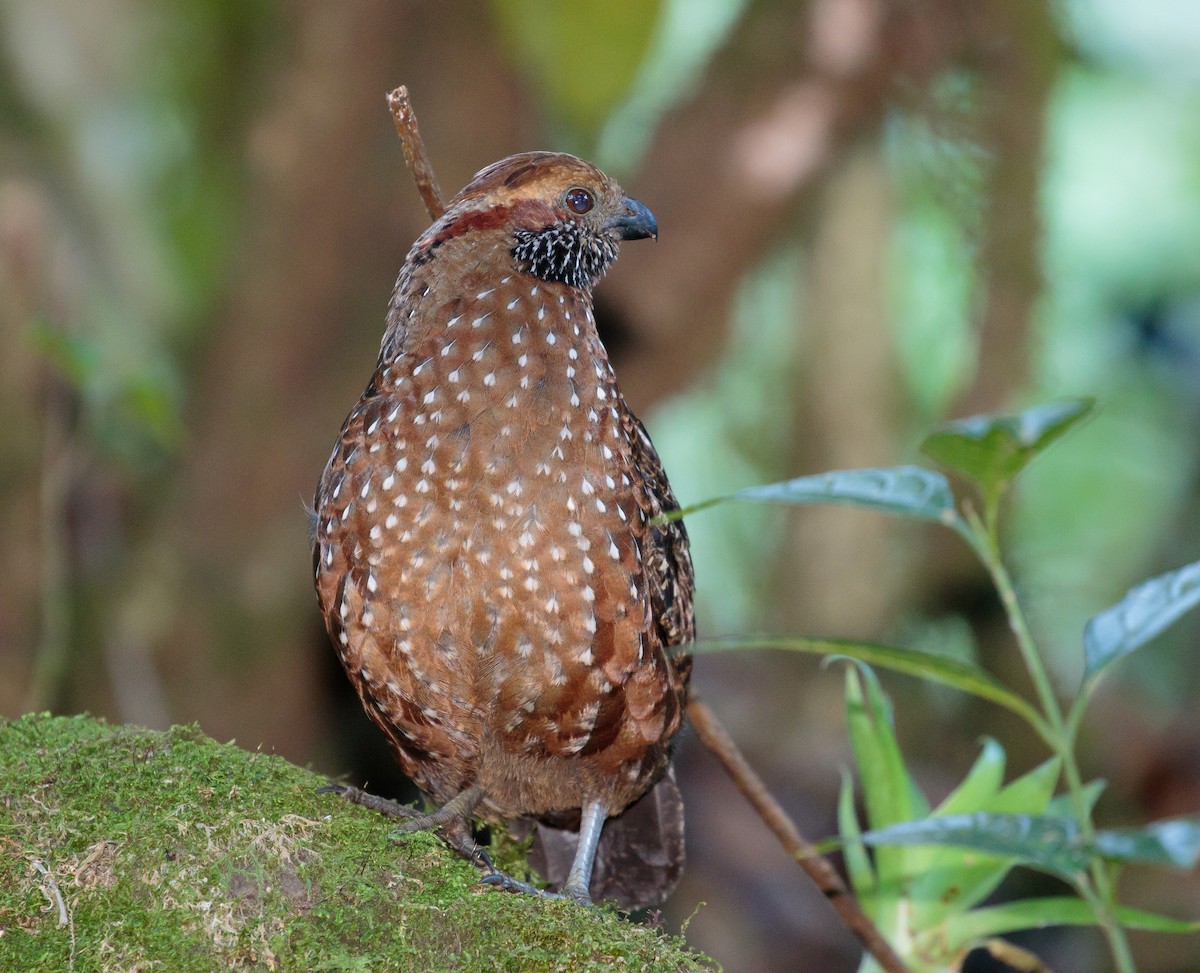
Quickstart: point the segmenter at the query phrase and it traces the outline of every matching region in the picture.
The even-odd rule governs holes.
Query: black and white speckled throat
[[[517,230],[513,254],[525,271],[545,281],[562,283],[582,289],[590,289],[605,273],[618,254],[618,244],[607,234],[595,236],[573,221],[565,221],[540,230]]]

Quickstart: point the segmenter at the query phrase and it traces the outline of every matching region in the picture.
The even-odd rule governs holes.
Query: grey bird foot
[[[555,892],[537,888],[531,884],[516,879],[502,872],[494,871],[480,878],[480,883],[513,893],[531,895],[541,898],[554,899],[566,899],[575,902],[580,905],[588,906],[592,905],[592,900],[586,890]]]

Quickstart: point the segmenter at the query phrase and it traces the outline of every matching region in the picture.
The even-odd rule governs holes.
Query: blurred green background
[[[483,165],[515,151],[550,147],[591,157],[656,212],[659,243],[630,248],[598,292],[598,318],[627,398],[646,421],[684,504],[746,485],[830,469],[918,461],[914,445],[936,420],[1069,395],[1096,395],[1101,412],[1028,471],[1009,516],[1009,555],[1065,693],[1082,673],[1081,625],[1139,579],[1200,558],[1200,7],[1185,0],[660,0],[425,2],[393,0],[1,0],[0,26],[0,713],[85,711],[157,727],[197,719],[206,732],[396,791],[395,771],[339,671],[315,610],[304,510],[342,419],[370,375],[390,288],[409,245],[426,224],[383,99],[396,84],[408,84],[443,188],[452,193]],[[988,584],[954,537],[859,511],[723,507],[691,518],[703,634],[774,632],[886,640],[972,656],[1020,685],[1017,661]],[[680,747],[692,864],[666,920],[733,970],[854,969],[855,946],[691,738]],[[1085,773],[1111,781],[1100,819],[1123,824],[1200,810],[1199,626],[1194,616],[1124,666],[1095,704],[1083,738]],[[839,768],[848,762],[838,677],[806,659],[747,653],[700,658],[695,680],[811,838],[832,833]],[[1044,756],[1002,712],[896,677],[897,729],[934,799],[963,775],[983,733],[1002,739],[1019,773]],[[1098,936],[1077,931],[1026,938],[1057,970],[1105,969]],[[1125,900],[1168,913],[1200,900],[1196,877],[1129,876]],[[1197,942],[1134,934],[1143,973],[1200,968]]]

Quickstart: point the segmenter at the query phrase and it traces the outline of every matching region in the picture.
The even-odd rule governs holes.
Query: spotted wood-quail
[[[626,809],[662,781],[678,797],[666,771],[685,700],[691,660],[665,650],[693,638],[693,574],[684,527],[653,520],[677,506],[654,447],[620,393],[593,318],[592,289],[617,256],[619,241],[658,236],[654,216],[595,167],[570,155],[539,152],[511,156],[480,171],[412,247],[396,282],[376,371],[341,432],[316,493],[314,555],[317,593],[331,638],[370,718],[382,729],[404,770],[440,811],[412,819],[408,827],[436,827],[467,851],[473,815],[494,819],[530,818],[580,831],[563,893],[586,903],[601,830],[614,841],[613,871],[645,858],[637,843],[618,834]],[[673,871],[654,899],[670,889],[682,860],[681,816],[652,866]],[[653,796],[650,816],[661,816],[662,793]]]

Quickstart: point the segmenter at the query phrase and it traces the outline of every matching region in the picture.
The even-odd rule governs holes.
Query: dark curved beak
[[[653,214],[643,203],[627,196],[623,201],[624,212],[613,218],[605,224],[606,229],[616,229],[622,240],[640,239],[649,237],[657,240],[658,232],[657,224]]]

